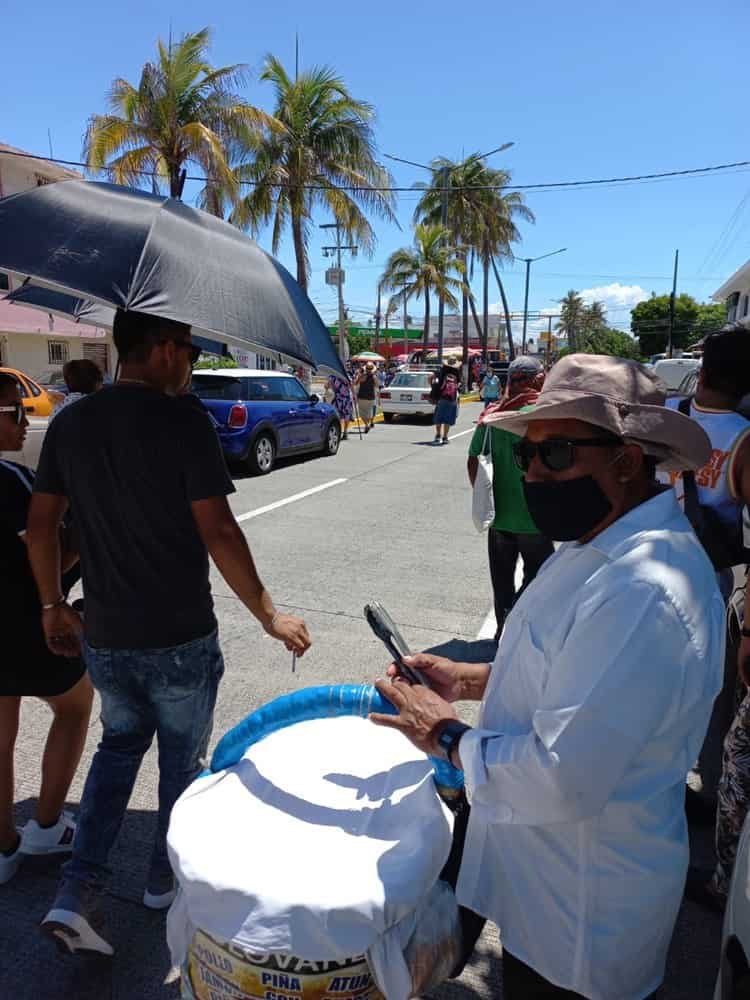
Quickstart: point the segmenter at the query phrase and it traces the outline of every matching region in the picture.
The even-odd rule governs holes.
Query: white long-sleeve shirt
[[[712,568],[672,492],[668,489],[625,515],[588,544],[566,543],[550,558],[509,616],[485,691],[478,727],[464,734],[459,745],[472,809],[457,893],[460,902],[498,923],[504,948],[552,982],[594,1000],[640,1000],[656,989],[663,977],[666,954],[682,894],[688,860],[684,798],[685,776],[697,757],[724,671],[724,608]]]

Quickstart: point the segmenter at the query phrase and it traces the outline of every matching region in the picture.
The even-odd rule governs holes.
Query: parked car
[[[202,401],[214,419],[221,444],[228,462],[245,464],[254,474],[263,475],[270,472],[278,458],[305,452],[317,451],[324,455],[334,456],[339,448],[341,429],[336,411],[315,394],[309,394],[297,378],[284,372],[243,369],[223,369],[214,371],[204,370],[193,373],[192,390]]]
[[[685,376],[675,392],[669,395],[682,398],[695,395],[698,387],[698,377],[700,369],[696,369]],[[746,394],[741,400],[736,411],[750,421],[750,394]]]
[[[668,390],[675,392],[688,374],[696,372],[701,368],[701,361],[694,358],[676,358],[658,360],[653,366],[653,371],[665,384]]]
[[[0,367],[0,371],[12,375],[18,383],[23,403],[27,416],[44,417],[49,417],[56,404],[64,399],[64,394],[53,390],[46,389],[35,380],[19,370],[7,367]]]
[[[435,405],[431,400],[430,391],[432,373],[428,370],[423,371],[409,371],[397,373],[389,386],[380,392],[380,403],[383,416],[385,422],[392,422],[396,415],[430,416],[434,413]]]

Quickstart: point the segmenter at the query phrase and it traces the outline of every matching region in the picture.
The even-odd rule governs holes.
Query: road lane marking
[[[451,441],[460,437],[470,433],[474,432],[476,428],[472,426],[472,428],[460,432],[456,434],[449,435]]]
[[[494,638],[497,626],[494,608],[491,608],[486,617],[477,635],[477,640],[485,640]]]
[[[481,640],[494,639],[497,628],[497,622],[495,614],[494,607],[491,607],[476,637],[477,641]],[[515,589],[518,593],[523,582],[523,565],[520,556],[517,562],[514,578]]]
[[[346,478],[339,478],[328,482],[282,499],[275,502],[242,514],[236,517],[237,522],[243,522],[287,505],[298,501],[348,481]]]

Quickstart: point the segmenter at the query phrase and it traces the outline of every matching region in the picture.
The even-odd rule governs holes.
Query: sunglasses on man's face
[[[512,447],[515,463],[523,472],[527,472],[534,457],[538,456],[542,464],[549,470],[555,472],[561,472],[570,468],[575,464],[576,458],[575,449],[579,447],[615,447],[621,443],[618,439],[610,437],[601,437],[597,438],[565,439],[554,438],[539,442],[533,442],[525,438],[514,443]]]
[[[178,347],[188,347],[191,353],[191,366],[194,366],[198,360],[202,352],[202,348],[187,341],[181,340],[176,340],[172,342]]]
[[[24,417],[24,408],[22,402],[18,402],[11,405],[5,406],[0,406],[0,413],[13,413],[15,417],[15,423],[20,425],[23,421]]]

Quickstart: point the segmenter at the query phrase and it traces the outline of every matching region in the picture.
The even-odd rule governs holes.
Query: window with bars
[[[50,364],[65,364],[68,360],[68,344],[64,342],[48,341],[48,360]]]

